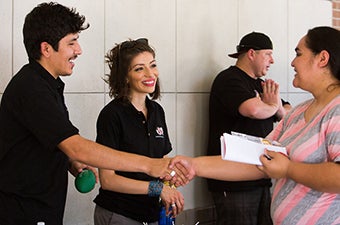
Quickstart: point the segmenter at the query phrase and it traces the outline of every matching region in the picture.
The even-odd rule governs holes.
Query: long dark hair
[[[330,70],[333,75],[340,81],[340,31],[334,28],[325,26],[320,26],[309,30],[306,36],[306,46],[315,54],[319,54],[322,50],[326,50],[329,54],[330,58],[328,64]]]

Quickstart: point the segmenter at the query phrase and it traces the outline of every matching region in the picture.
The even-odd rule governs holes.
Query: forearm
[[[278,112],[279,105],[275,104],[271,104],[263,102],[260,98],[252,98],[247,100],[240,105],[239,110],[240,114],[246,117],[252,118],[255,119],[266,119],[276,114],[277,110]]]
[[[279,108],[278,106],[273,104],[269,104],[263,103],[263,105],[257,109],[256,113],[254,113],[251,117],[251,118],[256,119],[266,119],[271,117],[276,114]]]
[[[100,179],[101,187],[105,190],[113,191],[121,193],[132,194],[147,194],[148,190],[149,182],[145,181],[136,180],[128,178],[115,174],[115,171],[100,170]]]
[[[287,173],[287,177],[295,181],[296,182],[321,192],[340,193],[340,165],[332,162],[329,162],[317,164],[312,164],[302,163],[290,162]]]
[[[251,180],[255,180],[260,179],[265,177],[264,173],[258,170],[256,166],[254,165],[235,162],[231,161],[223,160],[222,161],[221,156],[202,156],[193,159],[193,166],[196,172],[196,175],[202,177],[215,179],[219,180],[234,181]]]
[[[291,108],[292,108],[290,104],[286,104],[284,105],[279,107],[278,111],[276,113],[276,117],[280,120],[286,115],[289,110],[291,110]]]
[[[78,135],[73,136],[68,138],[61,142],[58,146],[71,160],[76,160],[83,163],[96,167],[100,168],[134,172],[141,172],[148,173],[149,169],[148,167],[150,158],[133,154],[128,153],[115,150],[99,144],[89,140],[85,139]]]

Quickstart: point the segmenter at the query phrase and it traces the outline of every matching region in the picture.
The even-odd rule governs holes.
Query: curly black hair
[[[109,93],[110,97],[114,97],[115,99],[119,99],[125,102],[129,101],[129,86],[127,82],[127,77],[130,64],[134,57],[141,53],[146,52],[150,52],[155,58],[155,52],[151,46],[148,43],[147,39],[142,38],[135,40],[128,40],[116,45],[112,49],[108,51],[105,58],[110,70],[110,74],[106,74],[105,82],[109,84]],[[157,81],[154,92],[149,94],[152,100],[160,98],[160,89],[159,78]]]
[[[37,6],[26,16],[23,28],[23,33],[24,43],[28,57],[35,60],[39,60],[41,56],[40,45],[43,42],[47,42],[52,46],[54,50],[58,51],[58,45],[60,40],[67,35],[81,32],[89,27],[88,23],[84,25],[85,17],[76,12],[75,8],[68,8],[64,6],[53,2],[48,3],[42,3]]]

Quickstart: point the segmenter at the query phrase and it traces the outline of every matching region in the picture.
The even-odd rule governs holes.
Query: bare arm
[[[121,193],[132,194],[140,194],[147,195],[148,193],[149,182],[147,181],[136,180],[118,175],[112,170],[99,169],[101,187],[105,190],[113,191]],[[164,185],[160,196],[166,208],[168,212],[170,207],[174,202],[177,206],[173,207],[173,215],[175,216],[179,214],[184,208],[184,199],[181,193],[176,189],[171,188],[170,186]]]
[[[136,180],[121,176],[116,174],[114,170],[99,169],[99,171],[100,181],[102,189],[112,191],[129,194],[141,194],[145,195],[149,192],[148,191],[149,182],[145,181]]]
[[[222,180],[234,181],[249,180],[254,180],[264,178],[264,173],[260,172],[255,165],[253,165],[224,160],[221,159],[221,156],[202,156],[200,157],[194,158],[193,162],[193,166],[196,170],[197,176],[215,179]]]
[[[297,182],[316,190],[323,192],[340,193],[340,165],[335,163],[329,162],[317,164],[295,163],[291,163],[288,172],[287,177],[296,181]]]
[[[283,178],[288,178],[293,180],[296,182],[321,192],[340,193],[340,165],[336,163],[332,162],[327,162],[315,164],[302,163],[298,162],[294,162],[290,160],[286,157],[279,153],[271,151],[267,151],[267,154],[271,156],[272,160],[267,160],[263,157],[261,157],[261,162],[264,164],[258,168],[271,177],[276,179]]]
[[[92,166],[100,168],[134,172],[143,172],[151,176],[155,177],[168,176],[171,171],[168,167],[170,159],[163,158],[161,159],[154,159],[134,154],[118,151],[107,147],[86,139],[78,135],[74,135],[62,141],[58,146],[71,160],[75,160],[83,163]]]
[[[237,181],[248,180],[255,180],[260,179],[266,177],[264,173],[257,169],[255,165],[241,163],[224,160],[221,159],[221,156],[202,156],[194,158],[187,157],[183,156],[177,156],[171,160],[171,165],[178,163],[185,167],[188,172],[188,178],[191,179],[196,176],[215,179],[220,180]]]
[[[240,114],[246,117],[252,118],[255,119],[265,119],[270,117],[276,114],[282,104],[281,101],[279,94],[279,87],[277,83],[276,83],[272,80],[266,80],[263,84],[263,92],[260,97],[259,93],[256,97],[247,100],[242,103],[239,108],[239,110]]]
[[[292,108],[293,107],[289,104],[286,104],[282,105],[282,103],[281,103],[279,108],[277,112],[276,111],[276,116],[278,119],[282,119]]]
[[[274,115],[278,110],[278,105],[270,105],[265,103],[259,98],[254,97],[245,101],[240,105],[239,110],[240,114],[246,117],[252,118],[255,119],[266,119]]]

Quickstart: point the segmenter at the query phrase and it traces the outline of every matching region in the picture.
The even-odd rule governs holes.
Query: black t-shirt
[[[238,110],[240,105],[245,101],[256,96],[257,93],[261,93],[263,92],[261,84],[262,79],[253,79],[242,70],[235,66],[232,66],[227,69],[219,73],[212,84],[209,103],[209,130],[208,151],[208,155],[221,155],[220,140],[220,136],[224,133],[229,133],[233,131],[261,137],[267,136],[273,130],[273,123],[277,120],[275,116],[265,119],[252,119],[241,115]],[[271,185],[270,179],[263,179],[255,181],[249,181],[233,182],[212,180],[209,178],[208,183],[209,190],[214,191],[235,191],[249,189],[255,186],[262,185]]]
[[[68,172],[68,157],[56,146],[63,140],[78,133],[78,129],[73,126],[68,118],[68,112],[64,102],[63,92],[64,84],[60,78],[54,79],[40,64],[30,59],[30,63],[22,67],[20,71],[14,76],[6,88],[1,101],[0,112],[0,224],[10,225],[15,224],[36,225],[40,220],[49,225],[62,225],[66,197]]]
[[[136,110],[131,103],[124,103],[120,100],[115,99],[105,106],[98,117],[97,126],[97,142],[110,147],[123,151],[146,156],[153,158],[161,158],[170,152],[172,148],[170,142],[163,108],[157,103],[146,98],[146,104],[148,111],[148,117],[146,121],[143,113]],[[93,202],[106,209],[141,222],[154,222],[158,220],[159,214],[159,197],[150,197],[146,195],[126,194],[100,189],[98,195]],[[150,181],[156,179],[143,173],[139,173],[115,171],[119,175],[137,180]]]

